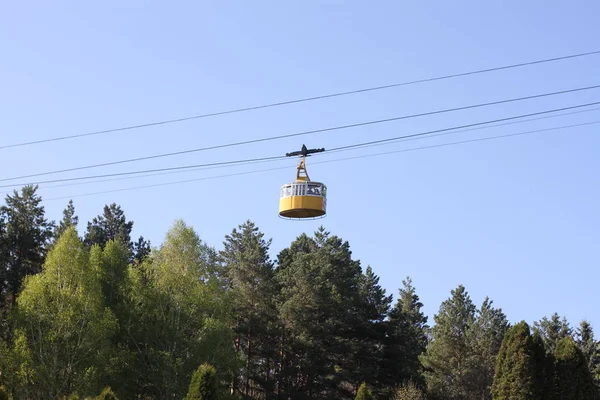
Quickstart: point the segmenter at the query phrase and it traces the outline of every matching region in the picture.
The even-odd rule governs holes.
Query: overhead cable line
[[[143,178],[185,173],[194,172],[201,170],[220,168],[227,168],[231,165],[217,165],[215,166],[198,167],[172,171],[148,173],[140,176],[126,176],[95,180],[90,180],[86,182],[74,182],[48,186],[43,186],[43,189],[50,189],[64,187],[84,185]],[[528,122],[554,118],[570,115],[585,113],[600,110],[600,107],[583,110],[573,111],[555,115],[545,115],[540,117],[532,118],[520,121],[513,121],[484,126],[480,126],[471,128],[433,134],[424,137],[422,136],[403,139],[399,139],[398,142],[427,139],[429,138],[474,131]],[[245,163],[239,163],[244,165],[249,164],[272,162],[278,160],[258,160]],[[353,149],[330,150],[326,150],[328,154],[353,150]],[[373,147],[383,145],[388,143],[367,144],[359,148]],[[0,193],[1,194],[9,194],[12,192],[9,191]],[[558,128],[565,128],[565,125]]]
[[[556,130],[596,124],[600,123],[600,121],[594,121],[592,122],[558,127],[541,129],[515,133],[492,136],[439,144],[397,150],[335,159],[312,162],[310,165],[331,163],[366,158],[427,149],[452,146],[461,144],[479,142],[503,138],[526,135],[528,134]],[[253,174],[278,170],[288,169],[290,166],[284,166],[265,169],[249,171],[205,177],[176,181],[125,188],[94,192],[76,195],[47,198],[45,201],[57,200],[111,193],[124,191],[128,191],[156,187],[166,186],[199,181],[217,179],[235,176]]]
[[[512,121],[485,126],[481,126],[465,129],[434,134],[429,135],[425,137],[416,137],[404,139],[399,139],[398,142],[427,139],[429,138],[474,131],[528,122],[554,118],[570,115],[578,114],[600,110],[600,107],[583,110],[573,111],[555,115],[547,115],[540,117],[527,119],[520,121]],[[149,173],[139,176],[129,176],[119,177],[83,182],[76,182],[47,186],[43,186],[44,189],[92,184],[143,178],[184,173],[195,172],[202,170],[220,168],[227,168],[231,165],[216,165],[218,166],[199,167],[180,170],[161,172]],[[257,160],[242,164],[251,164],[278,161],[276,160]],[[339,150],[328,150],[327,154],[338,152],[350,151],[354,149],[343,149]],[[388,143],[380,143],[361,146],[361,148],[380,146]],[[4,192],[0,194],[7,194],[12,192]]]
[[[167,157],[224,148],[244,145],[312,134],[325,132],[359,127],[384,123],[401,120],[419,117],[465,110],[532,99],[553,96],[563,94],[589,90],[600,88],[600,84],[578,88],[540,94],[521,97],[471,105],[407,115],[352,124],[331,127],[262,138],[217,145],[174,152],[158,154],[150,156],[141,157],[90,165],[45,172],[0,179],[0,182],[48,175],[114,165]]]
[[[142,174],[152,172],[169,171],[223,165],[232,165],[258,161],[284,159],[286,156],[273,156],[251,159],[230,161],[182,166],[171,167],[156,169],[142,170],[89,176],[75,177],[33,182],[19,183],[0,185],[0,188],[23,186],[29,184],[39,184],[65,182],[109,177]],[[333,148],[329,151],[337,151],[345,149],[356,148],[377,143],[390,142],[437,133],[484,125],[499,122],[513,120],[526,117],[545,114],[554,112],[600,104],[600,101],[596,102],[531,113],[468,124],[418,133],[371,141]]]
[[[217,169],[222,168],[227,168],[232,166],[254,164],[286,160],[289,158],[281,155],[273,158],[268,157],[264,159],[239,160],[239,162],[226,162],[220,165],[195,165],[170,171],[141,173],[136,176],[129,175],[104,179],[88,180],[83,182],[79,181],[54,185],[42,186],[43,189],[49,189],[73,186],[85,185],[109,182],[134,179],[148,178],[165,175],[178,174],[189,172],[195,172],[201,170]],[[7,191],[3,192],[0,192],[0,195],[5,194],[11,194],[13,191]]]
[[[384,143],[397,141],[403,139],[412,138],[427,135],[434,133],[444,132],[449,131],[456,129],[464,128],[486,124],[486,122],[482,122],[451,128],[445,128],[426,132],[383,139],[366,142],[338,147],[330,149],[329,151],[337,151],[368,146],[370,145]],[[509,120],[524,117],[522,116],[517,116],[495,120],[494,122]],[[535,113],[531,114],[527,114],[524,116],[528,116],[540,114],[541,113]],[[595,102],[593,103],[588,103],[588,105],[600,104],[600,102]],[[571,107],[561,109],[561,110],[571,108]]]
[[[402,138],[391,142],[400,142],[425,139],[442,136],[451,135],[485,129],[489,129],[504,126],[516,124],[553,118],[595,111],[599,111],[600,107],[585,110],[581,110],[564,113],[556,115],[547,115],[540,117],[523,120],[511,121],[492,125],[480,126],[452,131],[447,131],[439,133],[422,136]],[[387,141],[382,143],[364,144],[360,146],[356,146],[349,148],[335,148],[326,150],[328,154],[338,152],[342,152],[352,150],[357,147],[363,148],[379,146],[389,144]]]
[[[384,155],[424,149],[443,147],[454,145],[477,142],[485,141],[493,139],[504,138],[516,136],[520,136],[528,134],[559,130],[592,125],[600,124],[600,120],[598,120],[589,122],[555,127],[545,128],[521,132],[472,139],[468,139],[460,141],[418,147],[416,148],[404,149],[386,152],[344,158],[343,160],[347,160],[364,158],[376,155]],[[321,164],[331,162],[331,160],[323,160],[325,161],[314,162],[310,164]]]
[[[83,194],[71,196],[67,196],[44,199],[46,201],[58,200],[62,199],[79,197],[123,191],[136,190],[146,188],[170,185],[191,182],[221,178],[233,176],[244,175],[277,170],[290,169],[289,165],[284,167],[278,167],[259,170],[247,171],[236,173],[220,175],[210,177],[206,177],[190,179],[181,181],[170,182],[148,185],[119,189],[90,193]]]
[[[153,172],[167,171],[180,170],[192,168],[199,168],[217,166],[243,164],[259,161],[276,160],[288,158],[285,156],[274,156],[272,157],[267,157],[230,161],[212,163],[181,166],[145,170],[105,174],[92,176],[88,176],[41,181],[35,182],[35,184],[39,184],[74,181],[108,177],[131,175]],[[19,183],[17,184],[13,184],[1,185],[0,188],[28,185],[33,183]]]
[[[203,114],[175,119],[165,120],[117,128],[72,135],[51,138],[0,146],[0,150],[10,148],[21,147],[31,145],[86,137],[122,131],[131,130],[154,126],[169,124],[229,114],[239,113],[256,110],[318,100],[392,88],[460,77],[485,73],[515,68],[564,60],[593,55],[600,54],[600,50],[563,56],[508,65],[453,74],[404,82],[328,94],[267,104]]]

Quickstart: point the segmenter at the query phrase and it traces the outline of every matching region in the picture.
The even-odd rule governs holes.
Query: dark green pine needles
[[[596,400],[599,398],[597,389],[595,388],[592,376],[587,365],[587,361],[571,336],[567,336],[558,342],[555,350],[558,397],[561,400]]]
[[[497,360],[495,376],[492,388],[493,400],[528,400],[541,399],[541,384],[536,381],[540,378],[536,376],[537,367],[533,339],[531,335],[529,325],[525,322],[520,322],[508,330],[505,336],[498,355]]]
[[[556,343],[554,354],[547,352],[540,334],[536,332],[532,337],[528,323],[521,322],[507,331],[498,355],[492,392],[493,400],[598,400],[598,392],[594,385],[593,378],[587,365],[587,360],[571,336],[565,336]]]

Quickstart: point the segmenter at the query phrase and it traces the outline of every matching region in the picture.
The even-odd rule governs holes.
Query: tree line
[[[271,243],[252,221],[242,223],[225,236],[220,250],[204,242],[183,220],[176,221],[156,248],[143,238],[131,239],[133,224],[117,204],[106,205],[102,213],[88,222],[81,234],[73,201],[69,202],[59,223],[48,220],[36,186],[27,186],[6,197],[0,215],[0,397],[19,399],[115,398],[126,399],[402,399],[407,400],[600,399],[600,346],[587,320],[574,328],[556,313],[529,324],[523,321],[511,326],[504,312],[487,297],[478,307],[460,284],[440,306],[431,326],[410,277],[402,281],[396,301],[382,287],[372,268],[353,258],[349,243],[320,227],[313,235],[302,234],[272,260],[269,254]]]

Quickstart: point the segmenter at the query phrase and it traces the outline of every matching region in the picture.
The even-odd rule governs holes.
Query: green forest
[[[92,221],[80,222],[73,201],[68,203],[59,222],[48,219],[37,186],[27,186],[6,196],[0,211],[1,334],[0,345],[0,399],[287,399],[518,400],[522,399],[583,400],[600,398],[600,346],[588,321],[570,322],[556,313],[530,322],[510,323],[507,315],[488,298],[475,304],[464,285],[452,289],[431,320],[423,313],[418,291],[409,277],[398,283],[398,294],[386,293],[373,269],[353,258],[350,243],[323,228],[301,235],[271,259],[271,239],[251,221],[243,221],[217,244],[206,243],[184,220],[175,221],[159,245],[131,236],[133,223],[118,204],[107,204]]]

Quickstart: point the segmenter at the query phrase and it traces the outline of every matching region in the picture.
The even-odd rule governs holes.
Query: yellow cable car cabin
[[[322,149],[318,149],[308,150],[303,144],[302,151],[285,154],[288,156],[300,155],[301,157],[297,169],[297,177],[295,182],[286,184],[281,187],[279,206],[279,216],[286,219],[314,219],[326,216],[326,196],[327,188],[323,183],[311,181],[306,170],[305,160],[308,155],[317,152],[325,151]]]

